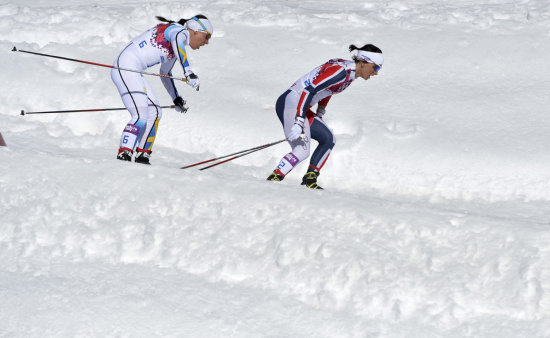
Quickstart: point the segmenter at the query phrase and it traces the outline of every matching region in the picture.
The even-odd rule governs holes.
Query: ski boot
[[[117,157],[118,160],[127,161],[131,161],[132,157],[133,151],[130,150],[126,148],[119,148],[119,151]]]
[[[150,161],[151,151],[147,151],[143,149],[138,149],[137,156],[136,154],[135,162],[138,163],[149,165],[150,165]]]
[[[301,185],[304,185],[309,188],[314,189],[322,189],[320,190],[324,189],[318,185],[317,184],[317,178],[320,174],[314,171],[308,171],[303,177]]]
[[[267,181],[281,181],[284,179],[285,175],[278,169],[277,169],[273,171],[271,175],[268,176]]]

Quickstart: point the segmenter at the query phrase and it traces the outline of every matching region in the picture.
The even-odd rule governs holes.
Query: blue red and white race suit
[[[171,70],[177,61],[183,68],[184,74],[192,73],[189,65],[185,46],[189,46],[189,32],[185,27],[176,23],[160,24],[146,31],[131,41],[118,56],[114,63],[114,67],[143,71],[160,63],[160,74],[171,75]],[[112,68],[111,77],[117,88],[124,104],[132,116],[121,135],[120,148],[133,151],[135,147],[137,151],[150,153],[156,136],[158,126],[162,113],[159,102],[152,89],[142,74]],[[179,95],[173,79],[161,77],[161,81],[173,100]]]
[[[289,89],[278,98],[276,105],[276,111],[279,119],[283,125],[285,136],[288,136],[297,116],[305,119],[303,130],[305,137],[289,142],[292,148],[291,152],[284,156],[277,167],[283,175],[287,174],[299,163],[309,157],[310,151],[310,140],[314,139],[319,143],[310,159],[309,170],[319,172],[327,160],[336,142],[333,132],[328,127],[321,117],[312,111],[311,107],[316,105],[325,107],[333,95],[342,92],[355,80],[355,62],[341,59],[332,59],[317,67],[297,80]]]

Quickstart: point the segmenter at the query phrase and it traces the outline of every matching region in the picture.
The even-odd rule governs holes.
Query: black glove
[[[179,96],[173,100],[173,101],[176,111],[177,111],[181,113],[186,113],[189,107],[186,105],[186,101],[184,100]]]

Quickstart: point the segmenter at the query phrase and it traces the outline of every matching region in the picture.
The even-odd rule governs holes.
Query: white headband
[[[194,17],[192,17],[192,18],[185,22],[185,27],[199,32],[206,32],[207,34],[211,34],[213,33],[213,29],[212,25],[208,19],[201,19]]]
[[[381,53],[370,52],[366,51],[358,50],[357,54],[357,58],[359,61],[363,61],[369,63],[373,63],[379,66],[382,66],[384,61],[383,54]]]

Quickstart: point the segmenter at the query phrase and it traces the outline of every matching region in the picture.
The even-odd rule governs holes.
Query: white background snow
[[[550,337],[550,3],[546,0],[260,1],[256,0],[182,1],[17,0],[0,2],[1,91],[0,130],[8,146],[0,148],[0,337],[152,337]],[[125,111],[19,116],[21,110],[31,111],[119,107],[123,106],[106,68],[11,52],[11,47],[110,64],[131,38],[156,24],[155,14],[177,19],[203,13],[212,20],[216,32],[209,45],[189,53],[191,65],[202,81],[199,93],[180,82],[178,86],[191,108],[186,115],[165,109],[149,167],[115,160],[120,134],[130,115]],[[350,58],[347,45],[372,43],[383,49],[386,61],[379,75],[367,81],[358,80],[330,101],[325,120],[334,130],[338,142],[320,177],[324,191],[312,191],[299,185],[308,164],[299,165],[282,183],[264,181],[290,147],[284,143],[208,170],[178,169],[184,165],[274,141],[284,137],[274,110],[275,100],[299,77],[332,57]],[[172,104],[157,77],[147,77],[164,105]]]

